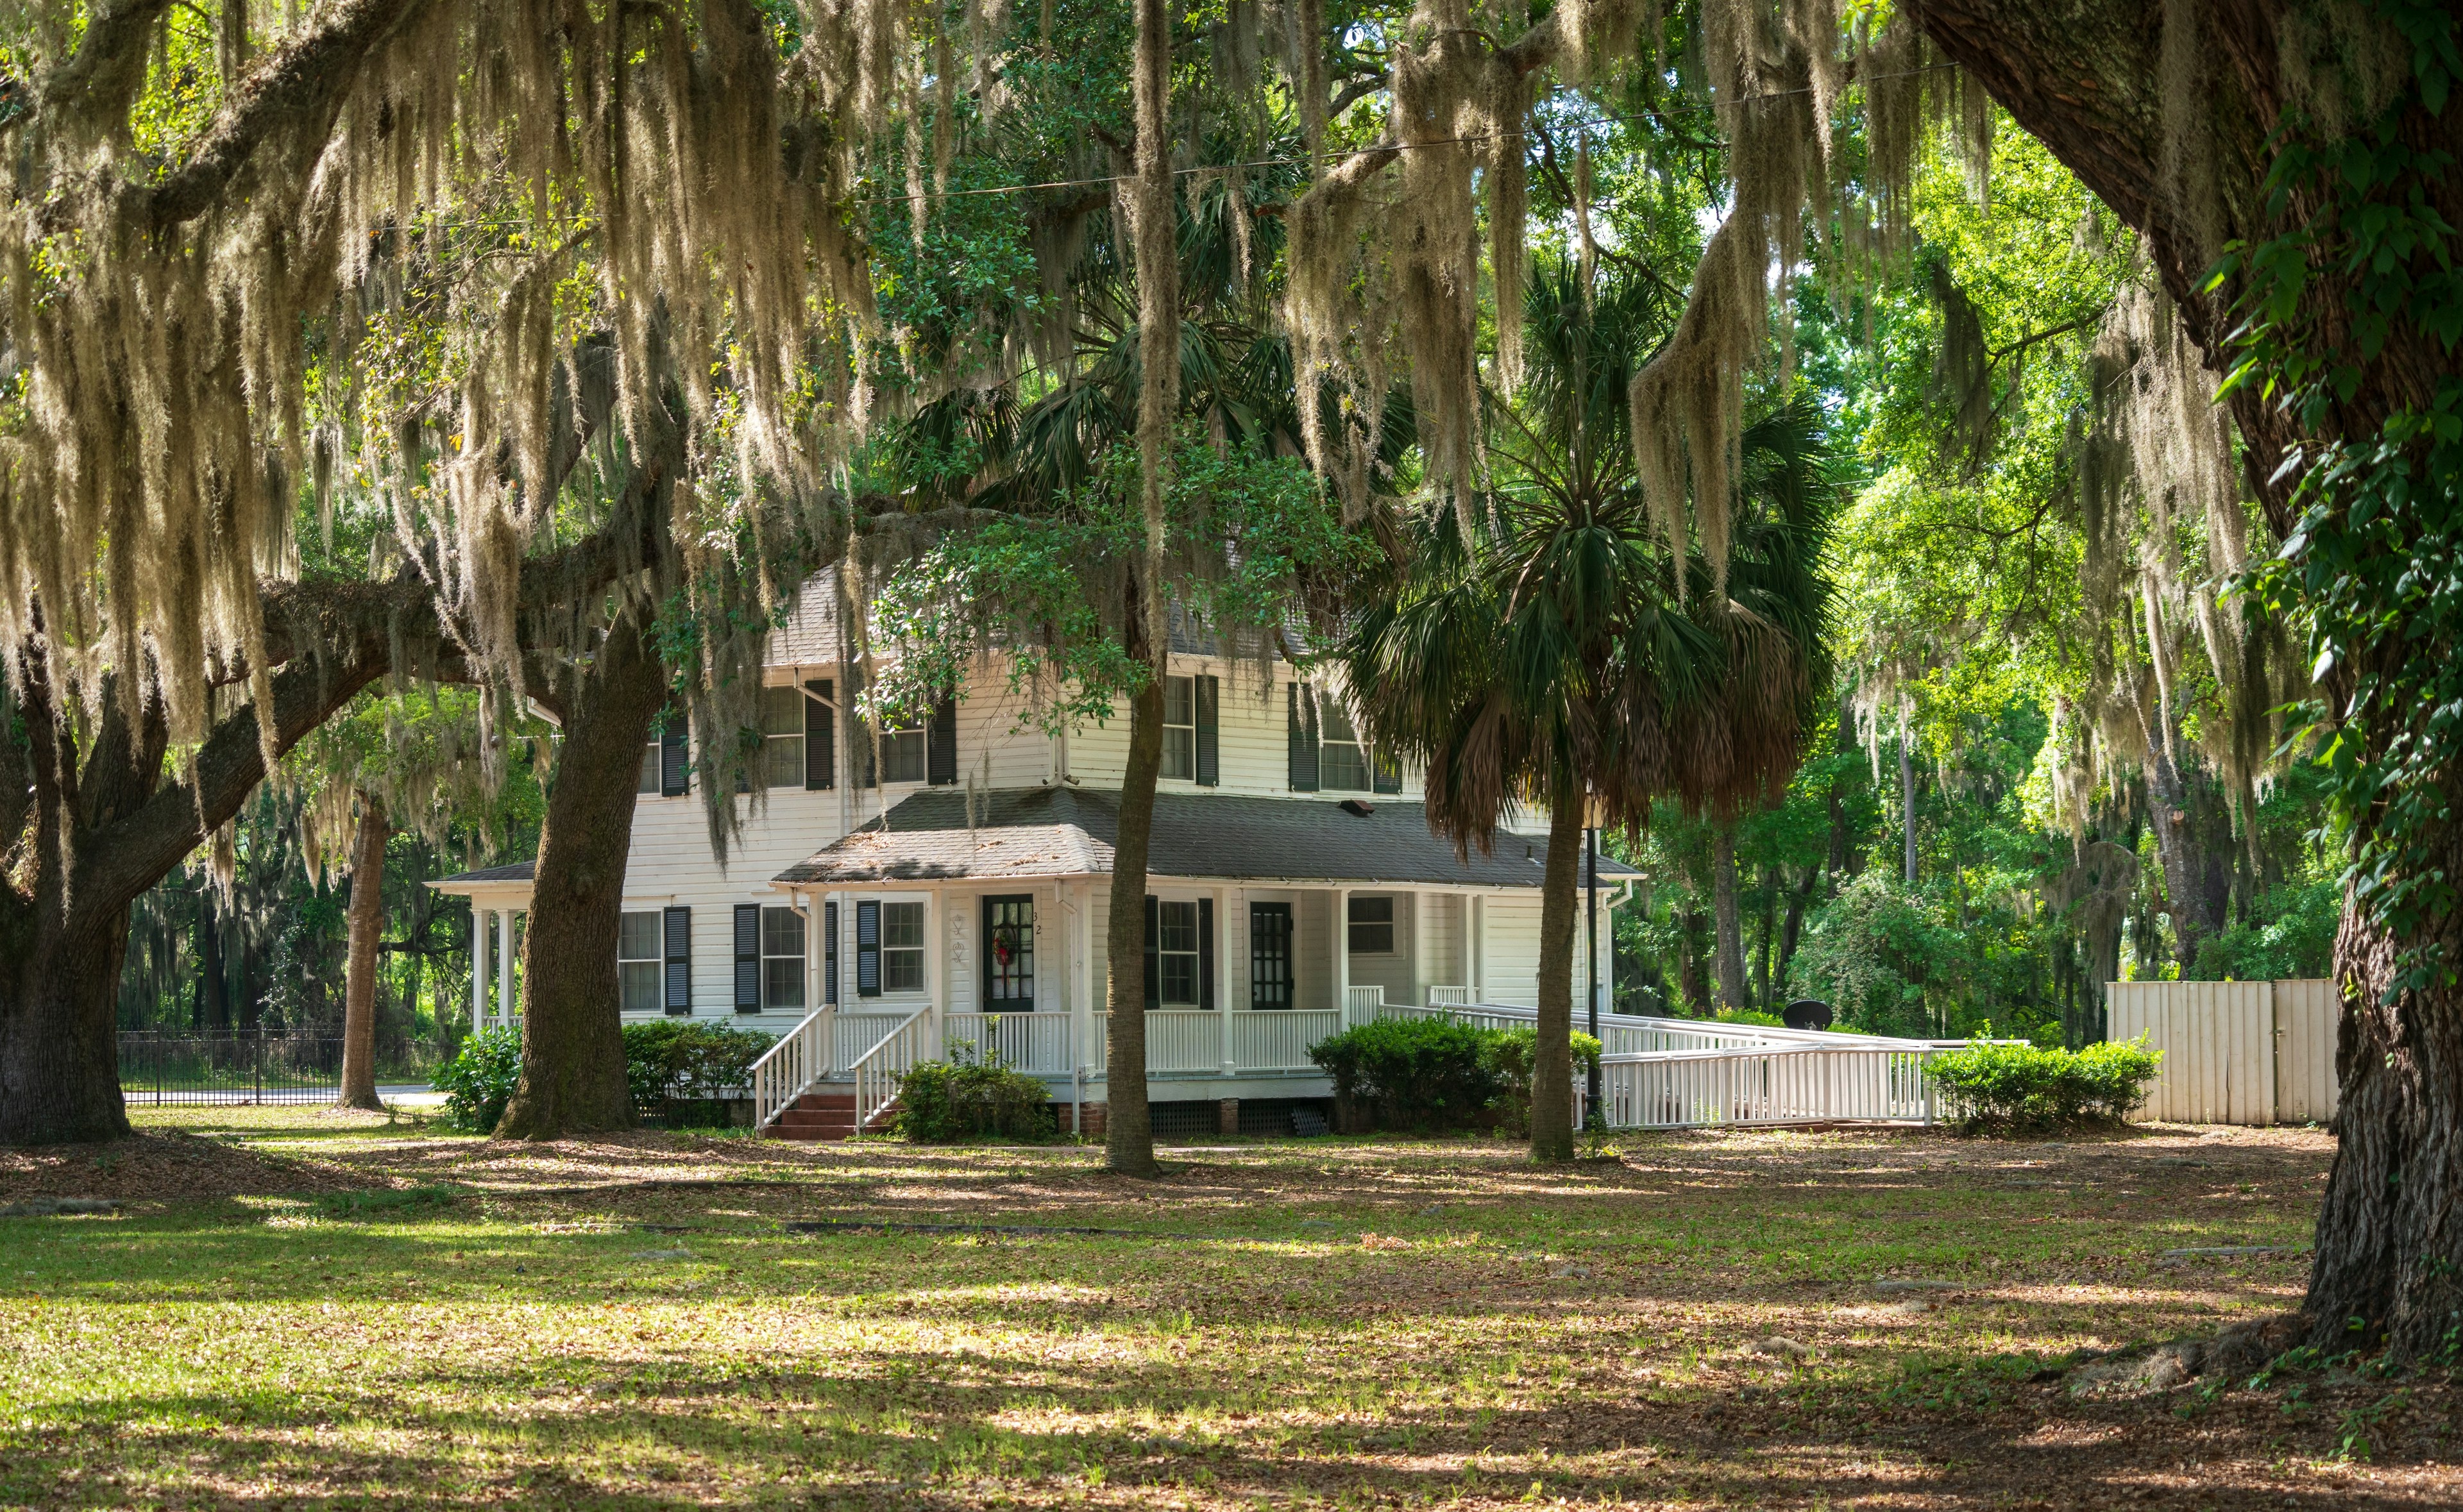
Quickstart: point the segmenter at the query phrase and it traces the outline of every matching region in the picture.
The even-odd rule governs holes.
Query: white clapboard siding
[[[2274,982],[2277,1117],[2286,1123],[2324,1122],[2335,1113],[2339,1093],[2336,1053],[2342,1008],[2332,982],[2321,978]]]
[[[1538,945],[1539,900],[1536,891],[1527,896],[1493,895],[1486,899],[1487,932],[1486,989],[1481,1001],[1526,1007],[1537,1007],[1537,975],[1539,956]]]
[[[2164,1052],[2155,1083],[2135,1116],[2146,1120],[2252,1125],[2321,1120],[2332,1115],[2335,1103],[2334,1046],[2339,1007],[2329,982],[2173,982],[2115,983],[2108,986],[2109,1036],[2118,1042],[2145,1035],[2150,1047]]]

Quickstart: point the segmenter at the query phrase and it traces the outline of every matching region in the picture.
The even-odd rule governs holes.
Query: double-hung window
[[[927,736],[925,726],[919,725],[884,730],[880,737],[881,765],[880,778],[881,784],[922,783],[927,779]]]
[[[762,755],[764,781],[769,787],[782,788],[801,788],[805,782],[805,747],[806,728],[805,695],[796,687],[765,687],[760,694],[760,728],[765,742]]]
[[[1161,775],[1165,779],[1194,780],[1197,774],[1197,716],[1194,678],[1169,675],[1164,679],[1164,723]]]
[[[919,902],[885,902],[882,908],[881,967],[883,991],[892,994],[923,992],[926,988],[925,955],[925,903]]]
[[[1395,953],[1395,898],[1391,896],[1355,896],[1348,899],[1347,942],[1350,953],[1357,955],[1391,955]]]
[[[621,913],[619,946],[620,1008],[626,1013],[654,1013],[662,1010],[662,914],[658,910]],[[649,790],[656,791],[655,782]]]
[[[793,908],[766,906],[761,910],[762,1005],[765,1010],[801,1009],[805,1003],[805,918]]]
[[[1355,729],[1348,711],[1340,699],[1329,696],[1320,701],[1321,747],[1319,755],[1321,788],[1325,790],[1367,791],[1371,788],[1368,755]]]
[[[1199,904],[1194,901],[1163,900],[1158,903],[1157,975],[1159,1004],[1166,1007],[1194,1007],[1201,1004],[1201,952]]]
[[[662,740],[655,729],[643,749],[637,778],[637,794],[657,795],[662,793]]]

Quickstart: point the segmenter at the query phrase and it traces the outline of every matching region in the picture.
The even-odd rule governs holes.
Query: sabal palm
[[[1698,556],[1681,571],[1656,528],[1634,476],[1624,394],[1654,333],[1645,291],[1611,280],[1587,300],[1569,269],[1536,278],[1525,319],[1530,382],[1515,405],[1493,404],[1495,485],[1467,540],[1449,512],[1426,516],[1384,594],[1358,619],[1340,655],[1369,740],[1426,763],[1428,821],[1461,847],[1489,847],[1500,823],[1526,806],[1548,811],[1532,1134],[1535,1158],[1571,1155],[1571,961],[1584,800],[1595,800],[1604,823],[1637,832],[1661,797],[1723,814],[1779,789],[1795,768],[1815,689],[1827,680],[1822,634],[1830,587],[1820,567],[1833,488],[1819,413],[1803,401],[1775,407],[1747,428],[1725,578]]]

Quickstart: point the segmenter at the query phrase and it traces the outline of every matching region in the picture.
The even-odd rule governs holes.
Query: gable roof
[[[1411,883],[1475,888],[1538,888],[1548,841],[1499,832],[1492,852],[1458,859],[1451,844],[1429,832],[1423,803],[1389,799],[1276,798],[1164,792],[1157,796],[1147,859],[1150,876],[1261,881]],[[914,793],[875,825],[848,835],[776,875],[777,882],[809,886],[900,881],[997,880],[1109,874],[1117,830],[1117,794],[1071,788],[1048,787],[976,793],[970,825],[968,793],[946,788]],[[1633,869],[1602,856],[1599,874],[1603,880],[1636,876]]]

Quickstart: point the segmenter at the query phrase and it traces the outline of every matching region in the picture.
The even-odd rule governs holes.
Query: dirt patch
[[[167,1132],[141,1134],[116,1141],[34,1148],[0,1147],[0,1205],[38,1198],[81,1197],[126,1202],[197,1202],[245,1196],[351,1191],[394,1184],[378,1174],[251,1150],[224,1140]]]

